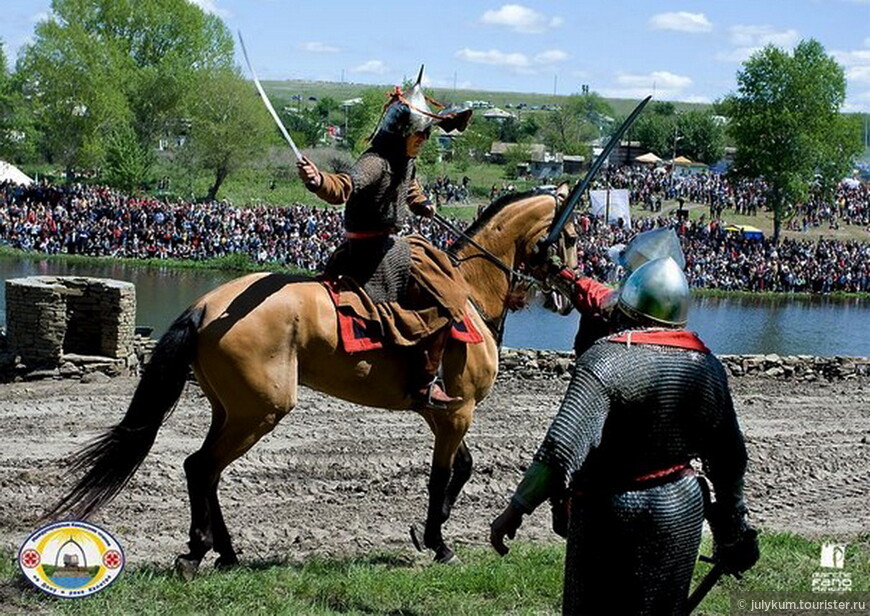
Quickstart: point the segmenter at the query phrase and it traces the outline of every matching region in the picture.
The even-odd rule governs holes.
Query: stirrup
[[[449,396],[444,389],[442,381],[436,377],[426,386],[414,394],[414,407],[419,410],[426,408],[436,410],[446,410],[451,403],[461,401],[462,397]]]

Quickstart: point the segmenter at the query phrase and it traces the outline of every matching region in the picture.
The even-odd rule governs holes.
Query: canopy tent
[[[0,182],[9,181],[21,185],[29,185],[33,184],[33,180],[25,174],[19,169],[13,165],[4,161],[0,160]]]
[[[672,162],[677,165],[692,165],[697,164],[688,158],[684,156],[679,156],[674,158]]]
[[[656,164],[662,162],[662,159],[657,156],[651,152],[648,152],[644,154],[634,158],[636,162],[651,164]]]
[[[764,234],[762,230],[750,225],[742,225],[733,224],[723,227],[726,232],[740,233],[748,239],[764,239]]]

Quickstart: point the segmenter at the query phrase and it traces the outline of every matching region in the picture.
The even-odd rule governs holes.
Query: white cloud
[[[737,47],[729,51],[718,52],[715,57],[721,62],[740,63],[747,61],[755,53],[770,44],[790,51],[801,39],[799,32],[793,29],[783,30],[778,30],[770,26],[746,25],[736,25],[729,29],[731,42]]]
[[[317,41],[299,42],[299,48],[304,51],[315,53],[334,53],[340,51],[340,48]]]
[[[597,92],[604,97],[637,99],[653,93],[658,100],[683,100],[686,96],[682,91],[693,83],[691,78],[679,75],[666,71],[654,71],[647,74],[617,73],[614,86],[608,87],[596,88]]]
[[[795,29],[783,30],[777,30],[771,26],[745,25],[737,25],[730,28],[731,42],[738,47],[755,47],[759,48],[770,44],[788,49],[792,48],[800,41],[800,35]]]
[[[547,30],[561,26],[565,21],[560,17],[549,18],[543,14],[524,6],[516,4],[507,4],[496,10],[486,11],[481,18],[481,23],[506,27],[521,33],[541,33]]]
[[[540,64],[552,64],[564,61],[568,58],[568,54],[561,50],[557,50],[549,50],[539,53],[534,56],[534,62]]]
[[[38,23],[46,21],[50,18],[50,13],[43,11],[35,14],[28,20],[32,23]]]
[[[656,71],[646,74],[618,73],[616,80],[620,85],[631,87],[649,86],[651,89],[655,83],[656,88],[673,89],[684,89],[692,84],[692,79],[688,77],[674,74],[667,71]]]
[[[670,30],[693,33],[709,32],[713,29],[713,25],[703,13],[691,13],[690,12],[673,12],[654,15],[649,21],[649,25],[652,29],[661,30]]]
[[[351,70],[352,72],[381,74],[386,73],[388,69],[385,63],[380,60],[369,60]]]
[[[870,50],[861,49],[852,51],[832,51],[831,54],[839,64],[845,68],[845,75],[848,81],[860,83],[870,83]]]
[[[215,0],[188,0],[190,3],[199,7],[205,12],[223,18],[230,17],[231,15],[230,11],[217,7]]]
[[[505,52],[493,49],[486,51],[473,50],[468,48],[464,48],[456,52],[455,56],[459,58],[470,62],[498,66],[503,66],[515,69],[525,69],[529,67],[530,63],[528,57],[524,54],[516,52],[513,53]]]

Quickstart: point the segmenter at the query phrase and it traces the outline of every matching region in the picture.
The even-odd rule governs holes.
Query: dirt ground
[[[305,389],[298,406],[276,429],[225,473],[220,492],[227,523],[243,561],[287,558],[296,561],[311,555],[357,554],[387,549],[414,551],[407,532],[410,524],[423,518],[432,438],[422,419],[411,412],[389,412],[354,406]],[[752,520],[765,529],[788,530],[809,536],[852,538],[870,529],[870,508],[866,507],[870,472],[870,379],[808,383],[786,382],[760,378],[731,379],[735,401],[751,459],[746,485]],[[137,381],[121,377],[102,382],[42,381],[0,385],[0,552],[12,553],[34,528],[36,518],[70,486],[63,478],[61,459],[121,418]],[[501,376],[492,394],[479,409],[468,438],[476,469],[445,528],[445,535],[457,545],[486,545],[489,521],[502,509],[536,448],[567,384],[562,380],[527,380]],[[162,429],[153,450],[126,489],[94,519],[120,539],[132,566],[147,562],[169,565],[184,548],[189,520],[182,461],[203,439],[209,419],[208,405],[197,387],[188,386],[177,409]],[[525,522],[520,538],[539,541],[556,541],[549,529],[549,514],[545,507]]]

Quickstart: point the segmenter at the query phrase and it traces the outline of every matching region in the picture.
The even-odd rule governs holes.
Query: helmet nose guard
[[[671,256],[647,261],[631,274],[621,289],[618,302],[619,309],[634,320],[646,319],[669,326],[681,326],[686,325],[690,292],[686,278],[678,263]]]

